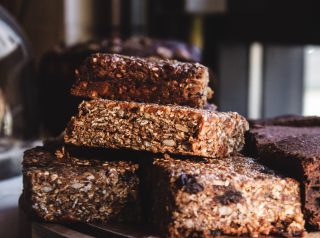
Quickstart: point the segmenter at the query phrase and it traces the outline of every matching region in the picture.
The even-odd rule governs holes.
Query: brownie
[[[85,61],[76,71],[77,80],[72,87],[71,92],[74,96],[90,98],[102,98],[114,100],[144,102],[149,103],[168,104],[185,105],[202,109],[204,105],[211,96],[212,92],[208,85],[209,80],[207,68],[197,63],[186,63],[175,61],[143,58],[113,54],[104,54],[98,53],[90,56]]]
[[[296,179],[301,182],[302,188],[303,210],[307,224],[312,228],[320,230],[320,145],[320,133],[318,134],[310,134],[295,136],[290,136],[283,139],[270,142],[260,148],[259,155],[262,162],[270,167],[282,172],[283,173]]]
[[[138,164],[128,161],[117,160],[113,161],[101,160],[88,160],[76,158],[61,150],[55,153],[52,147],[36,147],[25,152],[23,160],[23,198],[28,206],[26,210],[30,211],[32,215],[43,221],[58,222],[106,222],[111,220],[122,221],[138,221],[140,216],[139,189]]]
[[[116,53],[120,54],[144,57],[158,57],[164,59],[175,59],[180,61],[199,62],[201,58],[201,53],[198,48],[180,41],[164,40],[145,37],[131,37],[127,39],[121,39],[122,38],[108,38],[81,43],[72,46],[68,46],[61,44],[55,46],[43,56],[40,63],[38,77],[39,87],[41,116],[42,126],[45,132],[52,136],[57,136],[62,132],[66,124],[72,115],[76,112],[77,106],[82,100],[82,99],[70,95],[70,88],[76,80],[74,72],[77,67],[91,54],[98,52],[109,53]]]
[[[188,107],[131,102],[96,99],[97,100],[85,101],[79,106],[78,115],[72,118],[67,127],[64,138],[66,143],[79,146],[129,149],[147,151],[155,153],[162,153],[167,152],[175,154],[180,154],[213,157],[223,157],[242,149],[244,142],[244,133],[248,128],[248,124],[245,118],[234,112],[217,112],[192,108]]]
[[[270,143],[278,141],[284,139],[289,136],[297,137],[303,135],[309,134],[315,135],[320,134],[320,127],[300,127],[278,126],[266,126],[256,125],[246,133],[246,139],[245,150],[248,155],[256,157],[259,156],[259,152],[261,148]]]
[[[283,115],[278,117],[263,119],[253,120],[249,120],[250,127],[259,126],[259,125],[263,126],[268,125],[289,126],[294,127],[320,127],[320,117],[314,116],[310,116],[290,115]]]
[[[200,161],[193,158],[181,159],[173,158],[168,155],[163,155],[155,159],[151,178],[153,186],[153,225],[164,235],[168,237],[215,237],[222,234],[231,235],[249,235],[255,237],[272,234],[290,236],[304,236],[304,222],[301,207],[299,185],[295,180],[280,176],[257,163],[253,159],[240,156],[235,156],[222,159],[204,159]]]

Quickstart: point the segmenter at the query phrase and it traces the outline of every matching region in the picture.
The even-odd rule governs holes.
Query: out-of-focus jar
[[[25,37],[18,25],[5,9],[0,6],[0,136],[1,140],[5,138],[16,139],[26,139],[35,138],[38,133],[38,115],[36,101],[36,93],[33,63],[32,60],[32,54]]]

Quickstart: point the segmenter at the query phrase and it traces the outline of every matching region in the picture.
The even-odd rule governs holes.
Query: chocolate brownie
[[[264,127],[255,127],[249,131],[246,140],[246,151],[250,154],[257,157],[264,164],[285,174],[298,180],[302,185],[302,191],[303,209],[307,224],[313,228],[320,230],[320,215],[318,211],[320,208],[320,181],[319,175],[320,155],[320,149],[319,145],[320,139],[320,127],[294,127],[272,126],[266,126]]]
[[[272,234],[291,236],[304,236],[304,222],[301,207],[299,185],[294,179],[282,177],[255,162],[253,159],[239,156],[221,159],[205,159],[201,161],[190,158],[179,159],[164,155],[155,160],[151,178],[153,186],[153,224],[162,234],[172,238],[177,237],[215,237],[222,234],[231,235],[242,235],[246,234],[255,237]]]
[[[223,157],[241,150],[244,144],[244,134],[248,127],[247,121],[237,113],[233,112],[217,112],[192,108],[188,107],[131,102],[96,99],[97,100],[85,101],[79,106],[78,115],[72,118],[66,129],[65,143],[79,146],[129,149],[147,151],[155,153],[162,153],[167,152],[175,154],[180,154],[213,157]]]
[[[305,135],[307,134],[312,135],[316,135],[320,134],[320,127],[300,127],[278,126],[266,126],[256,125],[246,133],[246,139],[245,150],[248,155],[256,157],[259,156],[259,152],[261,148],[270,143],[274,142],[279,141],[288,137],[289,136],[297,137],[301,135]]]
[[[261,148],[259,152],[260,158],[262,162],[270,167],[278,170],[285,174],[295,178],[302,183],[302,190],[303,206],[306,222],[313,228],[320,230],[320,145],[320,134],[316,135],[308,134],[310,135],[304,135],[292,137],[291,136],[284,139],[268,143],[268,144]]]
[[[272,118],[253,120],[249,120],[250,127],[253,127],[259,125],[276,125],[281,126],[302,127],[320,127],[320,117],[314,116],[310,116],[290,115],[282,115],[284,116],[280,116]]]
[[[104,222],[112,220],[123,221],[138,221],[140,216],[139,189],[139,179],[137,174],[138,164],[128,161],[88,160],[76,158],[66,153],[59,152],[55,154],[51,147],[37,147],[25,152],[23,160],[23,197],[27,205],[26,209],[39,219],[44,221],[57,222]]]
[[[112,54],[104,54],[98,53],[90,56],[76,71],[77,80],[72,87],[71,94],[82,97],[91,98],[102,98],[114,100],[143,102],[148,103],[169,104],[184,105],[203,109],[204,105],[211,96],[212,92],[208,85],[209,80],[207,68],[197,63],[184,63],[176,61],[143,58]]]

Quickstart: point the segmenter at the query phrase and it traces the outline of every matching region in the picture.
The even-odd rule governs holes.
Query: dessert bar
[[[79,106],[79,111],[77,116],[72,118],[66,129],[66,133],[64,138],[66,143],[78,146],[94,147],[117,148],[124,148],[136,150],[149,151],[155,153],[162,152],[167,152],[175,154],[179,154],[212,157],[224,157],[242,149],[244,142],[244,134],[248,127],[247,121],[237,113],[233,112],[224,113],[178,106],[166,106],[162,105],[131,102],[96,99],[97,100],[85,101]]]
[[[139,166],[133,162],[121,161],[84,160],[73,157],[62,151],[57,151],[57,157],[51,147],[37,147],[25,152],[23,160],[23,181],[24,187],[23,194],[23,198],[28,207],[26,210],[39,219],[44,221],[57,222],[104,222],[112,220],[123,221],[138,221],[140,211],[138,190],[139,186],[139,180],[137,172]]]
[[[316,116],[310,116],[290,115],[282,115],[284,116],[280,116],[272,118],[253,120],[249,120],[249,122],[251,127],[259,125],[261,126],[272,125],[282,126],[299,127],[320,127],[320,117]]]
[[[185,63],[169,60],[162,60],[154,58],[149,59],[122,55],[97,53],[90,56],[76,72],[76,81],[71,89],[71,93],[76,96],[91,98],[102,98],[114,100],[144,102],[148,103],[169,104],[184,105],[203,109],[204,105],[211,96],[212,92],[208,85],[209,80],[208,69],[204,66],[197,63]]]
[[[304,236],[304,221],[301,209],[299,185],[294,179],[278,176],[273,172],[258,164],[251,158],[237,156],[221,159],[206,159],[202,161],[190,159],[175,159],[165,154],[154,161],[152,181],[153,187],[153,225],[164,235],[168,237],[214,237],[222,234],[231,235],[248,235],[253,236],[273,234],[291,236]]]
[[[260,151],[261,159],[267,165],[282,172],[298,179],[302,184],[302,197],[304,202],[303,207],[306,221],[309,225],[318,230],[320,229],[320,146],[320,134],[318,135],[304,135],[297,137],[288,137],[285,139],[268,144],[267,146]]]

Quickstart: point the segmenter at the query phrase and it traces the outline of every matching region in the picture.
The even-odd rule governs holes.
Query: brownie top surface
[[[249,133],[255,138],[257,144],[261,144],[261,145],[270,143],[282,140],[288,137],[297,137],[303,135],[320,135],[320,127],[298,127],[276,126],[259,126],[251,129]]]
[[[52,168],[56,167],[61,168],[68,166],[75,167],[89,167],[100,168],[132,170],[133,171],[137,169],[138,165],[132,162],[128,161],[122,161],[124,160],[118,161],[116,160],[112,161],[108,161],[101,159],[87,159],[75,157],[64,151],[64,148],[61,148],[56,151],[52,150],[52,149],[45,146],[39,146],[28,150],[24,152],[23,165],[24,169],[33,168]]]
[[[260,125],[275,125],[282,126],[303,127],[320,127],[320,117],[314,116],[310,116],[290,115],[283,115],[278,117],[262,119],[254,120],[249,120],[250,126],[255,127],[253,126]]]
[[[310,134],[308,135],[303,135],[292,137],[294,136],[290,136],[282,140],[271,143],[267,148],[273,152],[279,152],[289,157],[303,160],[312,161],[319,160],[320,158],[320,134],[316,135]]]
[[[220,159],[207,159],[205,158],[201,160],[194,160],[191,158],[179,159],[175,158],[174,160],[170,155],[165,155],[154,160],[154,164],[167,172],[173,177],[177,177],[184,174],[200,177],[204,180],[208,180],[213,181],[217,180],[230,181],[230,180],[245,181],[259,179],[272,179],[278,177],[273,171],[258,163],[253,159],[248,157],[238,156],[234,156],[226,158]]]

